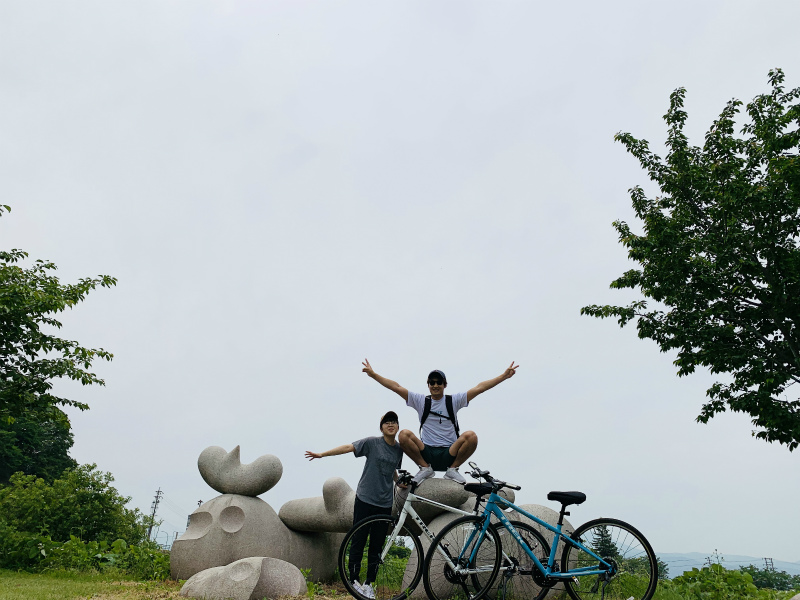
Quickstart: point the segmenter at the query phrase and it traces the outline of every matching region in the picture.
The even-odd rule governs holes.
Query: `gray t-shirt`
[[[391,507],[393,502],[393,477],[395,470],[400,468],[403,455],[402,449],[397,441],[392,447],[381,437],[369,437],[353,442],[355,457],[366,456],[367,460],[360,480],[357,487],[356,496],[363,502],[381,507]]]
[[[433,412],[447,415],[445,396],[438,400],[432,400],[431,411],[421,430],[421,440],[426,446],[449,447],[457,440],[454,425],[449,419],[438,417]],[[423,416],[426,395],[414,392],[409,392],[407,404],[417,410],[420,420]],[[453,410],[456,417],[459,410],[468,405],[467,392],[452,394]]]

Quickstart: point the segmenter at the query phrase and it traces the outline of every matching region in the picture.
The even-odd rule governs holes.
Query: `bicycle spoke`
[[[480,597],[487,589],[496,575],[500,557],[500,549],[492,536],[480,537],[483,520],[475,517],[464,517],[453,522],[444,528],[431,545],[425,560],[424,578],[426,591],[432,600],[472,600]]]
[[[339,557],[339,572],[345,586],[352,595],[362,600],[370,595],[359,587],[370,583],[375,600],[401,600],[410,595],[418,584],[422,573],[422,548],[418,537],[403,526],[395,537],[391,536],[397,522],[389,516],[377,516],[365,519],[354,526],[346,535],[341,547]],[[384,560],[379,559],[386,550]]]
[[[549,588],[536,583],[534,575],[541,581],[544,577],[533,561],[512,535],[504,527],[498,526],[497,531],[500,540],[503,556],[503,560],[500,571],[496,579],[485,596],[486,600],[537,600],[545,596]],[[528,548],[542,564],[546,565],[550,551],[549,546],[540,533],[526,523],[519,521],[511,521]]]
[[[574,600],[598,600],[602,598],[610,600],[649,600],[656,591],[658,567],[656,557],[646,539],[635,529],[624,522],[613,519],[599,519],[585,524],[577,529],[572,537],[609,563],[613,565],[614,573],[586,575],[582,576],[577,572],[578,581],[567,580],[566,587],[569,594]],[[567,544],[562,557],[562,571],[584,568],[600,568],[600,561],[587,552]]]

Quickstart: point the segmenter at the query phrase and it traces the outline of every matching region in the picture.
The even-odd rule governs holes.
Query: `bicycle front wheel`
[[[596,575],[578,576],[577,584],[574,580],[566,580],[566,588],[570,596],[575,600],[592,600],[602,598],[613,600],[649,600],[653,595],[657,586],[658,570],[657,559],[649,543],[640,532],[627,523],[614,519],[598,519],[583,524],[570,536],[616,567],[616,573],[612,575]],[[562,572],[570,571],[579,568],[598,567],[598,560],[586,552],[567,543],[562,556]]]
[[[344,585],[350,594],[359,599],[392,600],[400,600],[409,597],[419,583],[422,574],[423,558],[422,547],[418,536],[409,530],[405,524],[394,534],[397,523],[396,519],[388,515],[375,515],[362,520],[355,524],[346,535],[340,548],[338,563],[340,576]]]
[[[492,526],[484,537],[480,536],[484,520],[475,516],[467,516],[455,520],[445,527],[432,542],[425,558],[423,577],[426,592],[431,600],[472,600],[480,598],[489,589],[497,574],[500,565],[501,549],[497,533]]]
[[[485,596],[486,600],[540,600],[545,597],[552,585],[545,581],[545,577],[525,550],[527,549],[544,565],[548,563],[550,548],[544,537],[530,525],[521,521],[510,521],[511,525],[516,529],[525,545],[524,549],[505,527],[498,525],[494,526],[499,537],[501,548],[501,562],[498,574]]]

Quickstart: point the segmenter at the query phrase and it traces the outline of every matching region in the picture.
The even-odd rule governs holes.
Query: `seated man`
[[[430,371],[427,382],[430,394],[426,396],[420,393],[410,392],[399,384],[376,373],[365,358],[362,371],[385,387],[395,392],[417,411],[420,419],[420,439],[410,430],[401,430],[398,438],[401,449],[421,468],[413,479],[418,483],[434,475],[434,471],[446,471],[444,477],[463,484],[467,481],[457,470],[477,449],[477,435],[472,431],[460,432],[455,414],[477,396],[513,376],[518,366],[513,363],[498,377],[482,382],[466,392],[445,396],[444,391],[447,386],[447,379],[441,370]]]

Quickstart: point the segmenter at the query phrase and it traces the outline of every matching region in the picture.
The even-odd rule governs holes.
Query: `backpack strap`
[[[453,424],[457,439],[460,435],[460,431],[458,423],[456,419],[451,395],[446,395],[445,400],[447,415],[442,415],[439,413],[433,413],[439,416],[450,420]],[[420,434],[423,425],[428,418],[432,411],[432,400],[431,396],[426,396],[423,413],[420,419]]]
[[[420,434],[423,425],[429,416],[431,411],[432,403],[432,399],[430,395],[425,397],[425,401],[423,413],[420,419]]]
[[[445,396],[447,413],[448,413],[449,417],[453,424],[457,439],[460,435],[460,432],[458,423],[456,419],[451,395]]]

